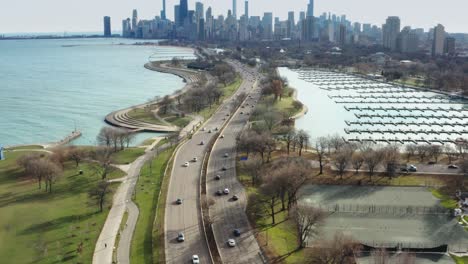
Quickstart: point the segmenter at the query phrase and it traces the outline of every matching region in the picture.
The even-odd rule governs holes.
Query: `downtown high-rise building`
[[[314,0],[309,0],[309,4],[307,6],[307,16],[309,17],[313,17],[314,15]]]
[[[455,38],[451,37],[447,37],[445,40],[444,50],[445,54],[450,55],[455,55],[456,53],[456,49],[455,42],[456,42]]]
[[[232,6],[233,4],[232,9],[232,16],[235,18],[237,18],[237,0],[232,0]]]
[[[200,19],[204,19],[204,6],[202,2],[196,2],[195,5],[195,12],[196,20],[197,24]]]
[[[400,18],[396,16],[391,16],[387,18],[386,23],[382,26],[383,32],[383,46],[393,51],[397,51],[397,39],[400,32]]]
[[[244,6],[244,14],[247,20],[248,23],[249,17],[249,2],[247,1],[245,1]]]
[[[136,9],[134,9],[132,15],[132,31],[134,31],[135,32],[137,28],[138,22],[138,14]]]
[[[445,29],[443,25],[439,24],[434,28],[434,33],[432,49],[432,55],[435,56],[439,56],[444,54],[445,34]]]
[[[263,17],[262,19],[263,35],[263,39],[272,39],[273,33],[273,14],[270,12],[265,12]]]
[[[188,0],[180,0],[179,9],[179,22],[178,26],[183,26],[188,16]]]
[[[165,20],[167,19],[166,12],[166,0],[162,0],[163,7],[161,11],[161,19]]]
[[[112,33],[111,35],[111,18],[109,16],[105,16],[103,20],[104,22],[104,37],[111,37]]]
[[[419,45],[419,38],[417,33],[409,27],[404,27],[401,31],[397,39],[397,50],[403,53],[413,53],[418,51]]]
[[[288,12],[287,29],[287,36],[288,38],[292,38],[295,30],[295,15],[294,11],[290,11],[291,12]]]

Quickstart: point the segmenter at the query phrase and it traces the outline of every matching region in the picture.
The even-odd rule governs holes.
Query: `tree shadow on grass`
[[[87,213],[79,215],[73,215],[61,217],[50,221],[48,221],[41,223],[32,225],[29,227],[20,232],[19,234],[23,235],[27,235],[31,233],[41,232],[45,232],[57,229],[74,222],[86,220],[99,213],[97,212],[89,212],[91,213]]]
[[[290,256],[297,252],[301,251],[303,249],[295,247],[297,248],[284,254],[277,257],[272,260],[272,263],[283,263],[284,261],[285,260]]]

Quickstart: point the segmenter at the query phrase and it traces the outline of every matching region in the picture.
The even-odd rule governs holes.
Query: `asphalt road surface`
[[[247,200],[246,192],[236,176],[236,137],[240,133],[247,123],[256,103],[260,96],[260,90],[254,83],[257,77],[255,69],[246,69],[241,72],[245,81],[241,86],[241,90],[249,92],[250,96],[238,110],[233,115],[231,120],[222,132],[223,138],[219,138],[213,147],[208,164],[207,175],[207,197],[214,199],[215,203],[209,210],[211,220],[213,221],[213,228],[217,244],[223,263],[263,263],[260,254],[260,250],[248,221],[245,211]],[[235,247],[230,247],[227,243],[228,239],[233,239],[237,242]],[[217,191],[223,192],[227,187],[229,194],[217,195]],[[241,232],[240,236],[234,236],[234,230],[237,229]],[[233,195],[239,196],[237,201],[233,199]],[[218,181],[216,175],[222,176]]]
[[[206,130],[201,129],[193,135],[193,137],[180,147],[176,154],[170,180],[166,205],[165,222],[165,241],[166,263],[191,263],[191,259],[194,254],[198,255],[200,259],[200,263],[211,263],[209,252],[203,230],[200,208],[200,174],[203,157],[207,150],[207,144],[216,134],[216,128],[221,128],[228,118],[226,114],[231,114],[234,110],[235,106],[235,102],[234,98],[240,93],[245,92],[241,87],[233,96],[225,101],[209,121],[202,126]],[[177,237],[180,232],[184,234],[185,238],[185,242],[178,242]],[[176,204],[176,199],[181,199],[183,204]],[[241,71],[239,64],[236,64],[237,71]],[[189,162],[189,167],[184,166],[185,162]],[[241,85],[245,86],[246,79]],[[198,161],[192,161],[196,157]],[[213,133],[208,133],[210,129]],[[204,145],[199,144],[203,141]]]

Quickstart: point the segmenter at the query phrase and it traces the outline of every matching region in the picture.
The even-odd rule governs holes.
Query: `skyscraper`
[[[289,11],[291,12],[288,12],[287,31],[287,36],[288,38],[292,38],[293,33],[295,29],[295,22],[294,11]]]
[[[204,19],[204,7],[203,3],[199,2],[196,2],[195,5],[195,12],[196,20],[197,24],[200,19]]]
[[[415,31],[413,30],[409,27],[404,27],[401,31],[397,39],[397,42],[398,50],[403,53],[413,53],[417,51],[419,46],[419,38]]]
[[[174,18],[176,26],[181,26],[182,22],[181,23],[180,12],[180,7],[179,5],[175,5],[174,8]]]
[[[165,20],[166,18],[166,0],[163,0],[163,7],[161,13],[161,19]]]
[[[400,21],[399,17],[395,16],[391,16],[387,18],[386,23],[382,26],[383,32],[383,46],[393,51],[397,50],[397,39],[400,32]]]
[[[180,22],[179,26],[183,26],[184,22],[188,15],[188,0],[180,0],[179,9],[179,22]]]
[[[136,32],[137,28],[138,21],[138,17],[137,10],[135,9],[133,10],[132,19],[132,31]]]
[[[247,1],[245,1],[244,13],[247,20],[248,23],[249,17],[249,2]]]
[[[314,0],[309,0],[309,3],[307,7],[307,16],[311,16],[310,17],[314,16]]]
[[[104,19],[104,37],[111,37],[111,18],[109,16],[105,16]]]
[[[233,2],[232,1],[233,6],[232,15],[234,18],[237,18],[237,0],[232,0]]]
[[[455,53],[455,38],[451,37],[447,37],[445,40],[444,52],[449,55],[454,55]]]
[[[435,56],[443,55],[444,53],[445,33],[445,29],[443,25],[439,24],[434,28],[434,35],[432,49],[432,55]]]
[[[273,25],[273,14],[270,12],[265,12],[263,18],[262,18],[263,36],[264,39],[272,39]]]

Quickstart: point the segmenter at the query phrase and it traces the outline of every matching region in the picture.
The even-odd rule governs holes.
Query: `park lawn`
[[[138,207],[140,212],[133,238],[131,248],[131,263],[154,263],[153,258],[153,225],[156,214],[156,210],[157,206],[165,169],[175,147],[162,152],[154,159],[152,161],[150,170],[150,163],[145,164],[142,169],[136,187],[136,194],[134,200]]]
[[[235,81],[232,83],[226,86],[221,88],[223,95],[220,100],[219,103],[214,104],[210,107],[205,108],[199,112],[199,115],[205,118],[206,119],[210,118],[222,103],[224,100],[230,97],[237,91],[240,86],[242,82],[242,78],[238,77],[237,77]]]
[[[88,198],[88,191],[98,183],[101,179],[88,164],[84,163],[77,168],[74,163],[70,162],[65,163],[64,175],[53,185],[53,190],[51,194],[45,192],[44,187],[39,191],[37,182],[24,176],[21,168],[16,165],[16,159],[28,152],[8,152],[6,161],[0,161],[0,227],[0,259],[13,263],[91,263],[96,242],[108,213],[112,198],[112,194],[107,195],[106,204],[104,212],[100,213],[97,205]],[[109,178],[119,177],[124,173],[116,170]],[[83,249],[81,254],[77,254],[77,248],[82,241]],[[119,184],[111,184],[111,190],[115,191]],[[76,173],[80,169],[84,172],[83,176]]]
[[[165,122],[166,121],[180,128],[183,128],[189,124],[192,120],[192,118],[188,116],[183,117],[179,117],[174,115],[175,116],[170,116],[172,117],[165,118]]]
[[[115,152],[111,156],[112,163],[117,164],[129,164],[136,160],[139,157],[145,153],[145,148],[137,147],[135,148],[127,148],[123,150]]]
[[[468,256],[460,257],[453,255],[450,256],[454,259],[454,260],[456,264],[467,264],[468,262]]]
[[[142,146],[151,146],[149,145],[153,144],[156,139],[152,138],[150,138],[145,140],[139,145]]]
[[[156,118],[154,116],[152,112],[145,111],[144,109],[140,108],[135,108],[128,112],[128,116],[134,119],[148,123],[158,125],[167,125],[165,124]]]
[[[441,202],[440,200],[442,206],[448,209],[453,209],[457,208],[458,204],[456,200],[451,198],[449,195],[443,194],[440,190],[436,189],[431,189],[431,193],[437,198],[441,200]]]

